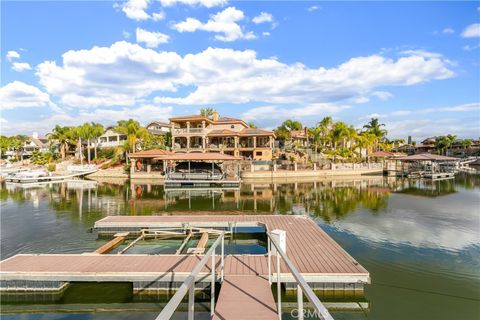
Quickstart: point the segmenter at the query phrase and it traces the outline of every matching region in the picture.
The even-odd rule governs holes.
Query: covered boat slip
[[[406,176],[410,178],[424,178],[436,180],[441,179],[448,179],[454,177],[457,165],[460,160],[458,158],[426,153],[416,154],[408,156],[396,158],[395,161],[395,171],[397,176]]]
[[[156,158],[156,160],[163,160],[168,162],[166,173],[165,188],[188,186],[186,187],[213,187],[217,186],[238,187],[240,183],[238,161],[242,158],[220,153],[177,153]],[[223,164],[230,161],[234,165],[229,168]]]

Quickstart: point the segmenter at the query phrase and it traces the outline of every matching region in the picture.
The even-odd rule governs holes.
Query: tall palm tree
[[[97,158],[97,154],[98,140],[100,136],[104,133],[104,129],[103,125],[96,123],[92,122],[92,136],[94,140],[95,138],[94,151],[94,156],[95,160]]]
[[[345,139],[348,135],[349,131],[349,127],[346,123],[342,122],[338,122],[334,123],[332,129],[330,133],[331,141],[332,139],[334,151],[336,151],[338,146],[338,142],[342,142],[342,147],[346,146],[345,145]]]
[[[378,148],[378,143],[383,140],[386,136],[388,132],[384,129],[381,128],[385,126],[385,124],[379,123],[379,122],[378,118],[371,118],[370,122],[363,126],[364,129],[368,129],[366,131],[373,134],[377,137],[376,145],[375,145],[377,150]]]
[[[127,140],[130,152],[136,152],[136,147],[138,140],[148,135],[148,131],[144,128],[140,126],[139,122],[132,119],[127,120],[122,120],[117,122],[117,126],[115,129],[116,132],[123,134],[127,136]]]
[[[69,127],[64,127],[57,125],[56,125],[49,137],[48,136],[49,141],[56,141],[60,144],[60,149],[61,159],[64,160],[66,159],[66,154],[67,152],[70,139],[70,132],[71,128]]]
[[[323,149],[329,142],[330,132],[332,129],[333,125],[333,121],[332,117],[328,116],[322,119],[318,124],[317,122],[317,127],[319,132],[319,136],[321,140],[322,145]]]

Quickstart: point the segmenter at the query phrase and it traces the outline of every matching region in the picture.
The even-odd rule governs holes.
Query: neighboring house
[[[48,139],[44,137],[39,137],[38,133],[34,132],[30,138],[25,143],[23,147],[23,155],[24,157],[28,157],[32,155],[34,151],[46,152],[48,151],[49,143]]]
[[[31,137],[29,137],[20,150],[17,151],[12,149],[7,150],[4,155],[5,155],[7,159],[15,158],[17,155],[23,159],[29,158],[35,151],[44,152],[50,151],[49,150],[50,143],[47,138],[43,137],[39,137],[38,133],[34,132]]]
[[[196,115],[169,118],[172,126],[172,150],[178,152],[218,152],[235,156],[240,156],[251,159],[258,160],[271,160],[275,136],[273,132],[249,127],[243,120],[239,119],[224,117],[220,117],[216,111],[211,117]]]
[[[109,126],[111,127],[106,127],[105,131],[99,138],[98,147],[101,148],[112,148],[116,147],[121,146],[124,144],[127,139],[127,135],[121,134],[114,131],[115,126]]]
[[[150,133],[157,135],[162,135],[166,134],[171,131],[172,124],[171,126],[171,124],[158,121],[153,121],[147,125],[146,128]]]
[[[436,138],[435,137],[431,137],[424,140],[419,144],[415,146],[416,150],[415,153],[430,153],[436,150],[435,145]]]
[[[296,147],[305,148],[309,147],[308,130],[307,126],[302,130],[294,130],[290,132],[291,140],[285,143],[285,147],[287,148]]]
[[[401,152],[406,154],[409,155],[415,154],[417,149],[416,150],[416,146],[412,144],[404,144],[400,146],[397,146],[399,147],[393,149],[392,151]]]

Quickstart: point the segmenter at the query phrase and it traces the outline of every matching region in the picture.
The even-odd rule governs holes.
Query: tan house
[[[243,157],[247,159],[260,160],[271,160],[275,136],[273,132],[249,127],[243,120],[239,119],[223,117],[219,117],[218,113],[214,112],[212,117],[208,117],[200,115],[195,115],[169,118],[172,128],[172,150],[176,152],[217,152],[235,156]]]
[[[146,127],[147,130],[151,133],[157,135],[164,135],[171,131],[171,124],[163,122],[157,121],[151,121]]]

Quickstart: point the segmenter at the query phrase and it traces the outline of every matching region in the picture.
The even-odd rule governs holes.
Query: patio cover
[[[238,157],[230,155],[219,153],[174,153],[172,154],[159,156],[154,158],[156,160],[163,160],[184,161],[231,161],[242,160],[242,157]]]
[[[460,160],[458,158],[439,155],[432,154],[428,153],[424,153],[420,154],[417,154],[404,157],[397,158],[398,160],[403,161],[456,161]]]

